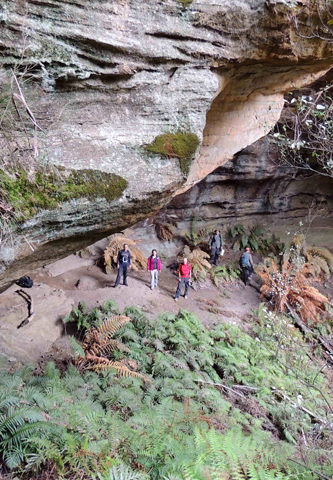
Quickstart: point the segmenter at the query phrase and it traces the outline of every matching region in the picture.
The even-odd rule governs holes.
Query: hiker
[[[157,251],[153,248],[151,256],[149,256],[147,264],[147,271],[149,271],[151,276],[151,285],[150,287],[152,291],[156,287],[158,287],[158,272],[161,271],[161,263],[160,259],[157,255]]]
[[[246,246],[245,252],[243,252],[240,258],[240,266],[242,270],[244,278],[244,282],[245,286],[248,285],[248,281],[254,271],[254,266],[252,256],[250,252],[250,248]]]
[[[189,265],[187,258],[183,258],[183,263],[179,265],[178,271],[179,277],[179,281],[176,293],[174,300],[177,302],[179,297],[180,296],[183,284],[185,283],[185,291],[184,298],[187,299],[188,297],[188,291],[191,278],[191,274],[192,268],[190,263]]]
[[[223,245],[223,241],[219,230],[215,230],[215,231],[212,235],[209,241],[209,246],[211,250],[210,257],[210,261],[209,259],[210,264],[218,265],[217,264],[218,258],[221,253]]]
[[[117,260],[117,264],[118,272],[116,280],[114,287],[115,288],[119,285],[122,273],[123,275],[123,285],[128,286],[127,281],[128,271],[131,267],[131,255],[128,247],[128,243],[123,245],[123,250],[120,250],[118,254]]]

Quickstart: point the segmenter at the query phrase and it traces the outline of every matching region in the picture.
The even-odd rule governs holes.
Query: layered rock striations
[[[66,0],[3,0],[0,17],[1,77],[2,87],[10,85],[14,72],[21,83],[23,94],[39,126],[37,163],[81,171],[89,169],[118,175],[128,183],[119,199],[108,201],[97,193],[94,199],[81,198],[63,202],[54,210],[42,210],[14,231],[10,242],[2,249],[1,260],[7,281],[32,266],[63,256],[113,231],[117,231],[159,210],[174,196],[190,188],[232,157],[236,153],[266,134],[279,117],[283,103],[283,92],[308,83],[327,71],[333,63],[330,44],[317,38],[305,38],[297,33],[293,15],[297,17],[298,27],[310,33],[315,9],[311,0],[295,2],[284,0],[195,0],[187,6],[176,0]],[[197,136],[200,143],[187,175],[182,171],[178,158],[149,153],[144,147],[161,134],[187,132]]]
[[[300,170],[281,162],[276,147],[265,137],[237,154],[234,158],[210,174],[206,178],[184,193],[174,198],[167,207],[163,208],[154,219],[155,223],[176,223],[179,231],[191,231],[193,224],[198,229],[204,227],[208,229],[220,228],[226,238],[231,227],[239,223],[250,227],[259,224],[267,230],[268,237],[272,232],[285,241],[291,240],[296,232],[306,233],[307,242],[332,248],[333,204],[333,178],[314,174],[306,170]]]

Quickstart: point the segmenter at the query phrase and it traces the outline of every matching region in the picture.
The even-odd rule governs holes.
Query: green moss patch
[[[22,221],[31,218],[41,209],[54,209],[58,207],[60,203],[68,201],[72,199],[84,197],[92,200],[96,198],[104,198],[109,201],[119,198],[128,185],[128,182],[123,178],[115,174],[102,172],[95,170],[67,170],[60,167],[57,171],[38,171],[33,179],[29,179],[27,174],[23,169],[10,175],[0,169],[0,198],[15,209],[17,220]]]
[[[178,132],[174,134],[168,133],[157,136],[153,142],[145,147],[145,149],[156,154],[169,157],[178,157],[179,159],[180,167],[184,175],[188,175],[190,167],[193,157],[200,142],[196,134],[184,132]]]
[[[176,0],[181,3],[185,6],[189,5],[194,1],[192,0]]]

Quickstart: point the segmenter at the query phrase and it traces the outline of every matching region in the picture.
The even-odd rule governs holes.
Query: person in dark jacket
[[[244,282],[245,286],[248,285],[248,282],[251,276],[254,271],[254,265],[250,249],[249,247],[246,247],[245,252],[243,252],[240,258],[240,266],[242,270],[244,279]]]
[[[158,285],[158,272],[161,271],[161,263],[160,259],[157,255],[157,252],[154,248],[151,255],[148,259],[147,266],[147,271],[149,271],[151,276],[151,289],[152,291],[155,286],[157,289]]]
[[[223,241],[219,230],[215,230],[215,231],[212,235],[209,241],[209,246],[211,250],[209,263],[210,262],[212,264],[217,265],[218,258],[221,253],[223,245]]]
[[[120,282],[121,276],[123,273],[123,285],[128,286],[127,281],[128,271],[131,267],[131,255],[127,244],[124,244],[123,249],[124,250],[119,251],[117,259],[117,264],[118,272],[116,280],[114,287],[118,286]]]
[[[185,284],[185,291],[184,298],[187,299],[188,297],[188,291],[191,278],[192,266],[188,262],[187,258],[183,258],[183,263],[179,265],[178,272],[178,285],[176,293],[174,300],[177,302],[179,297],[180,296],[183,284]]]

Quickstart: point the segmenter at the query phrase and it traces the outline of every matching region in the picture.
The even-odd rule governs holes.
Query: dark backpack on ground
[[[240,264],[241,268],[250,268],[251,266],[249,260],[249,255],[247,252],[243,252],[240,259]]]
[[[31,288],[33,285],[33,280],[28,276],[23,276],[17,280],[16,284],[22,288]]]

